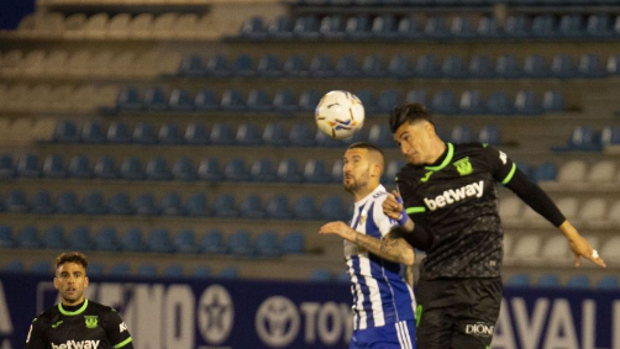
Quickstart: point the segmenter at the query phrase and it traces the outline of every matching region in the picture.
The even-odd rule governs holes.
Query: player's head
[[[430,164],[437,158],[437,151],[441,155],[440,149],[443,149],[442,141],[438,136],[432,118],[432,114],[427,110],[425,106],[419,103],[407,104],[395,108],[390,116],[389,125],[395,140],[399,145],[403,154],[409,162],[415,165]]]
[[[362,192],[371,191],[379,185],[384,168],[384,156],[382,150],[371,144],[363,142],[350,144],[344,155],[343,162],[343,185],[345,190],[354,194]]]
[[[55,288],[59,290],[62,299],[62,303],[66,305],[73,305],[81,303],[84,299],[84,290],[88,285],[89,281],[86,273],[86,269],[88,265],[88,259],[84,254],[77,252],[69,252],[58,255],[55,262],[56,268],[54,283]]]

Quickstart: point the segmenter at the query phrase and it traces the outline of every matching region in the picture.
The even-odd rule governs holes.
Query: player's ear
[[[84,288],[87,288],[89,284],[89,280],[88,276],[85,276],[84,284]]]
[[[59,289],[59,287],[58,282],[59,282],[57,277],[54,277],[53,282],[55,289]]]

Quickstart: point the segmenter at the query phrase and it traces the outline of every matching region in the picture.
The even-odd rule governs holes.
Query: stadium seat
[[[498,58],[496,63],[495,72],[498,78],[502,78],[509,79],[514,78],[518,78],[522,77],[522,72],[517,61],[517,58],[513,55],[503,55]]]
[[[105,156],[98,160],[98,161],[95,165],[94,169],[94,173],[95,177],[103,179],[115,179],[119,177],[119,174],[115,166],[114,161],[111,157]]]
[[[213,229],[204,234],[200,243],[200,249],[202,253],[209,254],[221,254],[226,253],[226,247],[224,244],[224,240],[222,232],[218,230]]]
[[[376,106],[378,112],[389,113],[393,110],[395,106],[400,105],[401,98],[400,94],[397,90],[391,89],[386,89],[381,92],[378,97]]]
[[[569,279],[566,284],[566,287],[570,289],[577,289],[581,290],[590,288],[590,280],[588,276],[589,275],[578,274],[580,275],[575,275],[570,278]]]
[[[607,61],[606,68],[606,70],[609,75],[619,75],[620,73],[620,54],[616,54],[614,55],[610,55]]]
[[[415,76],[419,78],[438,78],[441,71],[438,60],[435,55],[429,54],[425,54],[418,57],[415,65],[414,72]]]
[[[308,276],[308,281],[315,282],[320,282],[325,283],[331,281],[331,273],[329,270],[325,269],[316,269]]]
[[[153,87],[148,89],[145,93],[144,100],[144,106],[147,110],[156,111],[162,111],[168,109],[168,99],[162,87]]]
[[[331,16],[326,16],[321,19],[318,31],[320,35],[326,39],[330,40],[337,39],[342,39],[345,37],[344,28],[344,23],[343,16],[339,15],[329,15]]]
[[[265,216],[265,211],[264,213],[262,202],[260,198],[257,194],[250,194],[245,196],[241,202],[239,206],[240,216],[245,218],[256,219],[263,219]]]
[[[615,162],[611,160],[602,160],[597,162],[589,168],[586,177],[586,182],[594,184],[601,183],[611,183],[615,181],[615,176],[617,172],[617,167]]]
[[[294,214],[290,211],[288,201],[288,197],[280,194],[275,196],[268,201],[266,208],[266,214],[268,218],[275,219],[292,219]]]
[[[369,77],[381,77],[386,76],[387,72],[384,66],[384,64],[380,56],[376,55],[371,55],[364,58],[361,69],[362,71],[362,76]],[[391,33],[396,34],[392,31]],[[318,103],[318,99],[316,102]]]
[[[207,199],[205,193],[193,193],[187,200],[185,206],[186,211],[188,216],[195,217],[204,217],[210,215],[210,210],[207,204]]]
[[[253,89],[248,93],[247,102],[246,102],[248,110],[254,112],[266,112],[272,110],[272,104],[270,99],[266,91],[262,89]]]
[[[26,197],[23,191],[19,190],[12,190],[6,196],[4,204],[5,210],[10,213],[25,213],[29,212],[30,208],[26,200]]]
[[[612,35],[610,19],[609,14],[603,13],[605,14],[594,14],[589,16],[587,20],[585,32],[585,36],[596,38],[607,38]]]
[[[331,181],[331,176],[326,172],[324,160],[320,160],[312,159],[307,161],[305,166],[303,175],[304,177],[304,181],[310,183],[327,183]]]
[[[544,57],[539,54],[533,54],[526,57],[524,62],[523,73],[525,77],[530,78],[546,78],[550,76],[549,70],[545,62]]]
[[[197,171],[199,179],[209,181],[220,181],[225,179],[224,174],[220,168],[218,160],[215,158],[206,158],[201,160]]]
[[[173,111],[191,111],[194,107],[194,101],[190,94],[189,90],[181,89],[174,89],[170,94],[168,103],[168,107]]]
[[[564,112],[564,97],[561,92],[556,90],[546,91],[543,96],[542,108],[544,112]]]
[[[294,202],[292,210],[295,218],[301,220],[314,220],[320,217],[319,216],[314,197],[308,195],[304,195],[299,198]]]
[[[167,167],[166,162],[162,157],[156,157],[148,161],[145,172],[147,180],[152,180],[161,181],[170,180],[172,179],[172,175]]]
[[[18,247],[26,249],[35,249],[40,247],[41,243],[38,236],[39,234],[37,228],[31,225],[27,225],[18,231],[16,238],[16,243]]]
[[[183,205],[181,197],[179,193],[174,192],[166,194],[162,199],[160,206],[161,210],[161,214],[165,216],[182,216],[186,215],[186,211]]]
[[[513,287],[530,287],[532,282],[530,276],[527,274],[522,273],[518,273],[511,276],[508,280],[506,284],[506,286]]]
[[[64,163],[63,158],[59,155],[50,155],[45,158],[42,170],[44,177],[51,178],[65,178],[67,173],[64,167]]]
[[[542,162],[536,169],[533,176],[533,180],[536,182],[553,182],[557,180],[558,174],[557,166],[551,162]]]
[[[257,66],[256,71],[257,75],[267,77],[273,78],[274,77],[278,77],[282,75],[282,68],[281,70],[282,65],[277,56],[271,54],[267,54],[261,58]]]
[[[305,249],[305,239],[303,233],[296,231],[292,231],[294,232],[287,233],[282,240],[280,245],[280,249],[283,254],[300,254],[304,253]]]
[[[535,38],[541,38],[546,39],[551,38],[557,35],[557,30],[555,20],[551,15],[539,15],[533,18],[531,28],[530,35]]]
[[[534,91],[528,90],[522,90],[517,92],[515,99],[514,107],[517,114],[530,115],[537,115],[543,112],[537,97]]]
[[[584,222],[597,222],[604,221],[607,216],[607,209],[609,206],[608,202],[603,198],[598,197],[594,197],[588,199],[583,203],[578,211],[578,216],[576,217]],[[593,244],[592,242],[589,243]]]
[[[342,142],[331,137],[326,134],[319,129],[317,127],[315,134],[315,146],[318,147],[326,147],[331,148],[338,147],[342,145]]]
[[[50,249],[62,249],[66,247],[65,245],[64,232],[62,227],[55,225],[50,227],[45,230],[41,239],[43,248]]]
[[[181,62],[177,71],[177,75],[181,77],[199,77],[203,76],[205,67],[204,68],[204,63],[202,57],[198,55],[193,54],[191,55],[187,55],[182,58]]]
[[[387,124],[376,124],[372,125],[369,131],[368,137],[368,141],[373,144],[381,148],[393,148],[396,144],[391,133]]]
[[[284,90],[279,90],[275,92],[273,100],[273,107],[274,111],[282,113],[288,113],[292,112],[297,111],[299,107],[297,98],[291,90],[287,89],[282,89]]]
[[[213,125],[210,136],[210,140],[212,144],[217,145],[230,145],[234,144],[235,140],[235,135],[233,129],[229,123],[217,123]]]
[[[177,158],[172,167],[171,173],[173,180],[184,181],[193,181],[197,179],[196,170],[194,166],[191,158],[185,157]],[[148,173],[148,166],[147,171]]]
[[[364,14],[350,16],[346,23],[345,28],[345,32],[347,39],[352,40],[363,40],[367,39],[371,37],[371,24],[368,15]]]
[[[299,183],[303,181],[303,176],[299,170],[298,163],[296,159],[284,159],[279,163],[276,175],[278,181],[289,183]]]
[[[370,33],[371,37],[382,40],[392,40],[397,38],[397,23],[393,15],[389,14],[377,16],[373,19],[371,28],[370,29]]]
[[[254,123],[241,123],[238,128],[235,139],[237,145],[246,146],[253,146],[260,145],[262,140],[260,132],[257,125]]]
[[[107,206],[109,210],[109,214],[116,215],[132,215],[134,212],[130,202],[129,197],[126,193],[116,193],[109,198],[107,202]]]
[[[452,130],[450,134],[450,142],[455,143],[467,143],[471,142],[472,138],[472,133],[471,128],[467,125],[455,125]]]
[[[262,140],[265,145],[274,146],[284,146],[289,143],[288,136],[281,123],[270,123],[265,126],[262,136]]]
[[[222,218],[234,218],[239,216],[239,212],[236,206],[236,202],[233,196],[229,194],[220,194],[215,200],[212,207],[214,214],[214,216]]]
[[[414,72],[411,65],[411,57],[407,55],[396,55],[391,58],[388,64],[387,71],[387,75],[393,78],[397,78],[402,79],[408,78],[412,76]],[[366,105],[365,101],[363,99],[362,102]]]
[[[426,38],[433,40],[440,40],[447,39],[451,36],[447,28],[446,19],[443,15],[435,15],[427,18],[424,28],[424,34]]]
[[[616,146],[620,145],[620,127],[615,125],[611,125],[603,128],[600,135],[600,141],[602,146],[605,147],[612,146]]]
[[[414,15],[410,15],[412,16],[407,16],[401,19],[398,23],[397,33],[399,38],[408,40],[413,39],[419,39],[423,34],[417,19]]]
[[[596,284],[596,289],[599,290],[610,290],[617,291],[620,287],[620,283],[617,276],[613,275],[608,275],[599,279],[599,280]]]
[[[179,131],[178,124],[175,122],[171,122],[162,125],[158,133],[158,143],[166,145],[177,145],[183,143],[183,138]]]
[[[199,111],[211,111],[219,109],[219,103],[216,95],[214,91],[209,89],[203,89],[198,92],[195,97],[194,102],[194,108]]]
[[[55,208],[52,202],[51,197],[49,193],[50,192],[42,191],[37,193],[30,199],[30,212],[37,214],[50,214],[54,212]]]
[[[204,145],[209,143],[209,134],[207,128],[204,124],[200,123],[190,123],[187,127],[184,134],[183,138],[185,143],[191,145]]]
[[[75,143],[79,142],[80,138],[76,124],[72,121],[60,121],[57,125],[54,132],[54,138],[53,138],[55,142],[64,143]]]
[[[573,15],[563,15],[560,20],[558,31],[558,35],[563,38],[578,39],[583,37],[585,33],[585,29],[583,26],[583,20],[581,14],[575,14]]]
[[[496,125],[485,125],[480,131],[478,135],[478,142],[488,144],[492,146],[498,146],[501,142],[501,135],[499,127]]]
[[[133,227],[129,227],[121,237],[120,241],[120,246],[122,251],[129,252],[140,252],[145,250],[145,245],[143,241],[142,232],[139,228]]]
[[[576,77],[576,72],[573,66],[572,57],[566,54],[561,54],[555,56],[552,61],[551,66],[552,75],[557,78],[564,79],[568,79]]]
[[[12,230],[11,226],[2,224],[4,225],[0,225],[0,249],[5,249],[14,247],[16,243],[15,242],[13,238]]]
[[[115,228],[111,227],[101,227],[97,232],[94,237],[93,242],[94,249],[98,251],[119,251],[119,245]]]
[[[319,78],[325,78],[334,76],[335,72],[332,61],[328,56],[324,55],[317,55],[312,58],[309,64],[308,69],[308,73],[312,76]]]
[[[595,78],[602,78],[607,76],[607,72],[605,68],[600,61],[599,56],[592,54],[585,54],[580,57],[577,67],[577,73],[579,77],[590,79]]]
[[[453,92],[448,90],[440,90],[435,93],[432,99],[430,107],[433,112],[439,114],[451,115],[455,115],[459,112],[458,108],[455,104]]]
[[[335,75],[340,77],[344,77],[353,78],[362,76],[361,68],[356,58],[352,55],[345,55],[338,60],[335,67]]]
[[[559,260],[568,259],[571,255],[568,243],[565,237],[560,235],[556,235],[547,239],[542,248],[540,256],[541,257],[546,260]]]
[[[173,252],[173,246],[169,238],[168,230],[158,228],[151,231],[150,235],[147,241],[147,249],[149,252],[160,253],[168,253]]]
[[[482,102],[479,90],[468,90],[463,92],[460,98],[459,105],[459,112],[463,114],[469,115],[474,114],[485,114],[486,112],[485,108]]]
[[[227,266],[220,269],[220,270],[217,276],[218,278],[223,279],[228,279],[230,280],[239,278],[239,276],[240,272],[239,272],[238,268],[231,266]]]
[[[601,151],[601,146],[600,139],[594,130],[589,126],[579,126],[575,128],[569,142],[569,146],[570,150],[585,151]]]
[[[273,166],[272,162],[268,159],[259,159],[254,161],[250,169],[250,178],[252,181],[265,182],[272,182],[276,180],[276,175]]]
[[[441,66],[441,71],[444,77],[452,79],[460,79],[468,77],[468,72],[467,67],[463,59],[460,55],[451,55],[445,58]]]
[[[103,204],[103,195],[99,192],[92,192],[84,196],[81,203],[81,207],[83,208],[83,212],[88,215],[102,215],[107,213],[108,211],[107,207]]]
[[[157,138],[155,134],[154,128],[152,124],[147,122],[142,122],[137,124],[134,130],[133,135],[133,142],[138,144],[151,145],[157,143]]]
[[[250,177],[249,172],[243,160],[236,158],[238,159],[231,159],[226,165],[224,169],[224,173],[226,180],[235,182],[242,181],[248,181]]]
[[[0,158],[0,179],[10,179],[14,177],[16,173],[15,168],[14,170],[13,160],[11,156],[7,154],[3,154]]]
[[[344,207],[342,199],[338,196],[331,196],[323,201],[319,210],[322,219],[331,221],[332,220],[347,220],[347,213]]]
[[[139,181],[145,179],[145,174],[142,168],[142,164],[139,158],[133,156],[125,158],[122,163],[120,169],[120,174],[123,179]]]
[[[115,144],[126,144],[132,142],[132,136],[126,124],[122,122],[114,122],[110,124],[107,132],[106,137],[107,142]]]
[[[80,155],[72,158],[69,165],[68,172],[69,177],[83,179],[89,179],[93,177],[93,172],[90,166],[89,159],[85,156]]]
[[[166,277],[175,278],[179,278],[184,276],[184,269],[182,265],[178,264],[173,264],[168,266],[163,270],[163,271],[162,275]]]
[[[157,274],[157,267],[155,264],[151,263],[146,263],[138,266],[136,273],[137,276],[148,277],[156,276]]]
[[[109,271],[109,275],[114,276],[126,276],[130,274],[131,270],[129,264],[120,262],[121,263],[117,263],[113,264]]]
[[[82,142],[90,144],[102,144],[105,140],[105,135],[104,135],[101,123],[96,121],[90,121],[85,123],[82,129],[81,138]]]
[[[4,272],[13,273],[18,273],[22,274],[24,272],[25,268],[23,262],[18,260],[13,260],[6,264],[3,270]]]
[[[79,226],[73,229],[72,229],[67,239],[67,245],[70,250],[79,251],[88,251],[92,249],[91,241],[90,236],[90,232],[88,228],[84,226]],[[89,274],[90,272],[90,266],[89,264]]]
[[[492,38],[499,38],[504,34],[500,28],[497,17],[493,16],[484,16],[479,19],[478,25],[476,29],[476,36],[487,39]]]
[[[558,275],[554,274],[543,274],[538,280],[536,287],[541,288],[559,288],[560,286],[560,281]]]
[[[258,256],[265,257],[277,257],[281,255],[281,252],[279,247],[278,242],[277,234],[273,231],[267,231],[260,234],[256,237],[255,244],[255,250]]]
[[[292,55],[286,59],[283,65],[282,71],[285,76],[299,77],[303,77],[308,76],[309,72],[303,57],[298,55]]]
[[[208,266],[197,266],[191,271],[191,276],[195,278],[208,278],[212,276],[212,272],[210,267]]]
[[[468,74],[470,78],[477,79],[485,79],[494,77],[495,75],[490,57],[487,55],[474,55],[471,59],[468,68]]]
[[[155,201],[156,201],[154,195],[151,193],[141,193],[135,200],[133,207],[135,214],[139,216],[156,216],[160,214],[160,209],[156,206]]]
[[[538,257],[541,249],[542,241],[539,235],[530,234],[521,236],[516,242],[512,253],[513,257],[519,260],[529,260]]]
[[[46,261],[38,261],[36,262],[35,262],[30,265],[29,272],[35,274],[42,274],[40,275],[46,274],[48,275],[52,273],[52,268],[50,262]]]
[[[172,241],[172,243],[175,252],[180,253],[196,253],[199,251],[199,247],[196,242],[195,238],[194,231],[189,229],[185,229],[176,233]]]
[[[230,89],[223,92],[220,104],[220,109],[227,111],[242,111],[246,110],[247,106],[243,98],[242,94],[238,91],[234,89]]]
[[[242,257],[248,257],[254,254],[254,248],[252,244],[250,233],[246,230],[238,230],[230,236],[227,242],[227,249],[229,253],[235,256]]]
[[[72,192],[64,192],[59,195],[56,204],[57,213],[62,214],[67,214],[71,215],[80,213],[82,210],[77,200],[76,194]]]

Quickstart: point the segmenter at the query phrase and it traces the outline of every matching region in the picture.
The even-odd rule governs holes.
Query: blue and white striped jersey
[[[353,297],[354,329],[365,329],[381,326],[415,318],[416,301],[411,288],[400,274],[401,264],[385,260],[373,254],[353,243],[345,240],[344,245],[345,257],[351,282],[351,290]],[[349,226],[359,232],[380,239],[398,224],[383,213],[382,204],[388,194],[383,186],[379,185],[372,193],[355,203],[355,211]]]

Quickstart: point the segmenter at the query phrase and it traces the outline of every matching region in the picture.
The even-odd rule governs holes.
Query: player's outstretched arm
[[[341,221],[326,223],[319,229],[319,234],[332,234],[337,235],[344,239],[356,244],[374,254],[384,259],[406,265],[413,265],[415,260],[415,256],[413,248],[407,243],[401,235],[400,230],[394,230],[389,233],[380,239],[357,232],[345,223]]]
[[[578,267],[581,265],[581,258],[582,256],[601,267],[606,267],[604,260],[600,257],[598,253],[588,242],[588,241],[581,236],[573,225],[567,220],[558,227],[564,236],[568,239],[570,247],[575,256],[575,266]]]

